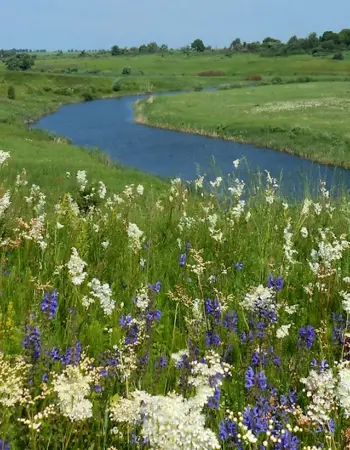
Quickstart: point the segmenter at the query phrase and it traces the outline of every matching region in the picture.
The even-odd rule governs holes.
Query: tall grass
[[[246,190],[237,168],[223,195],[222,179],[211,180],[209,193],[202,188],[203,179],[199,177],[192,190],[180,180],[173,180],[166,191],[156,196],[141,185],[130,185],[116,192],[106,189],[102,181],[91,182],[87,172],[72,173],[72,188],[69,193],[63,191],[56,205],[48,204],[39,177],[35,185],[27,184],[28,173],[21,171],[15,184],[6,181],[6,173],[11,172],[14,162],[10,159],[3,163],[0,206],[1,215],[0,334],[0,436],[2,448],[21,449],[127,449],[137,448],[170,449],[196,449],[233,448],[254,449],[345,448],[348,413],[348,344],[347,325],[350,253],[346,235],[349,229],[349,198],[331,200],[325,185],[321,182],[319,199],[289,206],[279,197],[277,182],[267,175],[255,196],[242,200]]]

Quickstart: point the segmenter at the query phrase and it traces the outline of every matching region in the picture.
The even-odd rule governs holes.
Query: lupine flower
[[[50,293],[45,293],[45,294],[42,300],[41,307],[42,312],[47,315],[49,319],[53,319],[55,317],[58,307],[58,292],[59,291],[55,290]]]
[[[267,287],[276,289],[276,291],[280,291],[283,287],[284,283],[284,280],[282,276],[277,277],[277,279],[275,279],[273,274],[270,274],[267,278]]]
[[[39,357],[41,352],[41,336],[40,332],[38,328],[34,326],[27,326],[26,329],[26,333],[23,340],[22,344],[23,348],[27,351],[29,355],[34,361],[38,360]]]
[[[180,255],[179,262],[180,267],[184,267],[186,263],[187,255],[188,254],[184,253]]]
[[[224,319],[222,324],[224,328],[227,328],[230,332],[235,333],[237,333],[238,322],[238,318],[236,313],[235,311],[231,311],[231,312],[225,314]]]
[[[243,269],[243,263],[241,262],[237,262],[235,265],[236,270],[240,270],[239,271]]]
[[[310,350],[313,344],[315,336],[315,331],[313,327],[314,326],[309,325],[301,328],[299,332],[299,337],[298,346],[300,347],[304,347],[309,350]]]
[[[206,344],[208,347],[215,346],[215,347],[219,346],[221,341],[220,336],[216,334],[211,330],[210,330],[206,332],[206,339],[205,337]]]
[[[9,445],[7,440],[0,439],[0,450],[10,450],[10,445]]]

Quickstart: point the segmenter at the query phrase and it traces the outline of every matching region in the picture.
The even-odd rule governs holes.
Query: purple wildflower
[[[315,331],[313,326],[309,325],[305,327],[303,327],[299,330],[299,334],[298,347],[300,348],[304,346],[306,349],[310,350],[313,344],[315,336]]]
[[[45,294],[42,300],[41,307],[42,312],[47,315],[50,320],[54,318],[56,314],[58,307],[58,292],[59,291],[55,290],[50,293],[45,293]]]
[[[245,387],[248,389],[252,388],[254,386],[254,382],[255,376],[253,368],[250,366],[249,366],[246,371],[245,374]]]
[[[215,389],[213,396],[208,399],[208,406],[212,409],[219,409],[220,401],[220,388],[217,386]]]
[[[38,328],[34,326],[27,326],[26,329],[26,333],[23,340],[22,344],[23,348],[27,350],[31,357],[35,360],[39,358],[41,350],[41,336],[40,332]]]
[[[186,263],[187,255],[186,253],[183,253],[180,255],[179,262],[180,267],[184,267]]]
[[[0,439],[0,450],[10,450],[10,447],[7,440]]]
[[[267,278],[267,285],[269,288],[273,288],[277,291],[279,291],[283,288],[284,282],[284,280],[282,276],[277,277],[277,279],[275,279],[273,274],[269,274]]]
[[[237,270],[239,271],[243,269],[243,263],[241,262],[237,262],[235,265],[236,270]]]
[[[206,339],[205,337],[206,344],[208,347],[215,346],[215,347],[219,346],[219,345],[221,341],[220,336],[216,334],[211,330],[210,329],[207,333],[206,331]]]

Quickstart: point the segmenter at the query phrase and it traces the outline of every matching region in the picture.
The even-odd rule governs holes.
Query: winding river
[[[313,190],[321,178],[326,181],[329,188],[337,189],[340,187],[350,190],[350,170],[314,163],[308,160],[282,152],[224,140],[152,128],[137,124],[133,120],[133,103],[147,96],[139,95],[74,104],[65,106],[56,112],[42,118],[33,127],[45,129],[70,138],[77,146],[98,147],[108,154],[114,160],[124,165],[135,167],[143,171],[164,177],[180,177],[187,180],[193,180],[198,172],[207,174],[212,180],[217,174],[225,175],[233,171],[233,160],[244,157],[246,162],[239,167],[239,177],[247,182],[258,171],[269,170],[272,176],[282,180],[282,188],[285,194],[296,195],[307,187]]]

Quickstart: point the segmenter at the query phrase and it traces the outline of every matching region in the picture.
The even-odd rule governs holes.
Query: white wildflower
[[[276,309],[276,301],[275,294],[272,288],[268,288],[263,286],[262,284],[257,287],[251,289],[249,293],[246,294],[244,299],[241,303],[242,308],[248,311],[254,312],[254,311],[263,309],[274,310]]]
[[[215,181],[214,182],[210,181],[210,185],[213,187],[219,187],[221,184],[223,180],[222,177],[217,177]]]
[[[279,339],[283,339],[283,338],[288,336],[289,334],[289,329],[291,328],[291,324],[287,324],[289,325],[283,325],[279,328],[277,329],[276,333],[276,337]]]
[[[80,170],[77,172],[76,179],[78,184],[80,188],[80,191],[84,191],[88,183],[87,176],[87,174],[85,170]]]
[[[88,273],[84,272],[84,268],[86,267],[87,263],[80,258],[77,250],[74,246],[72,249],[72,254],[70,259],[67,265],[71,279],[72,283],[75,285],[81,285],[85,279]]]
[[[235,168],[239,168],[238,167],[240,163],[240,159],[237,159],[233,161],[233,164]]]
[[[308,231],[306,227],[302,227],[300,231],[301,235],[303,238],[307,238],[308,236]]]
[[[27,173],[25,169],[22,169],[21,173],[18,174],[16,178],[16,187],[25,186],[29,183],[28,182],[26,179]]]
[[[62,374],[56,378],[53,384],[53,389],[56,393],[58,397],[59,405],[61,411],[64,416],[69,418],[72,421],[77,421],[87,419],[92,417],[92,404],[88,397],[90,393],[90,385],[93,380],[90,374],[84,374],[79,366],[69,365]]]
[[[141,196],[142,196],[144,192],[144,188],[143,185],[139,184],[136,189],[137,193]]]
[[[346,366],[342,366],[339,372],[339,381],[337,389],[337,397],[341,407],[343,408],[345,417],[348,418],[350,417],[350,368]]]
[[[98,194],[101,199],[105,199],[106,193],[107,193],[107,189],[105,185],[102,181],[99,181],[99,187]]]
[[[88,285],[91,289],[90,296],[99,300],[105,315],[111,315],[115,307],[115,302],[112,298],[112,291],[108,283],[102,284],[98,279],[94,278]]]
[[[293,236],[291,223],[291,219],[289,218],[287,222],[287,226],[284,229],[284,243],[283,247],[285,258],[288,263],[292,265],[296,263],[296,259],[295,261],[294,256],[298,253],[293,247],[293,242],[292,240]]]
[[[59,230],[65,227],[64,226],[64,225],[59,222],[56,223],[56,228]]]
[[[27,376],[28,367],[24,361],[17,360],[12,364],[8,361],[6,359],[3,353],[0,353],[0,405],[3,407],[11,407],[11,408],[17,404],[26,403],[26,397],[28,393],[25,387]]]
[[[203,188],[203,186],[204,176],[198,176],[198,177],[195,181],[195,185],[197,189],[199,189]]]
[[[303,215],[307,215],[309,214],[310,208],[313,203],[310,199],[305,199],[304,202],[303,207],[301,213]]]
[[[344,277],[343,280],[346,284],[350,284],[350,277]]]
[[[10,158],[10,152],[5,152],[7,151],[0,150],[0,165],[4,164],[5,161]]]
[[[135,223],[129,223],[128,225],[127,232],[129,239],[129,246],[135,251],[141,250],[142,237],[144,233],[145,232],[141,231]]]
[[[347,314],[350,314],[350,294],[349,292],[341,291],[340,294],[341,295],[343,299],[342,302],[342,306],[344,310]]]
[[[1,199],[0,197],[0,219],[4,214],[6,210],[7,210],[11,203],[10,198],[10,194],[8,190]]]
[[[144,284],[137,292],[134,301],[138,309],[142,310],[140,311],[144,311],[148,308],[150,301],[150,300],[148,296],[148,287]]]
[[[307,417],[314,423],[320,425],[328,425],[331,418],[330,415],[335,403],[335,380],[331,369],[325,369],[319,373],[314,370],[311,370],[308,377],[300,380],[306,386],[307,394],[310,400],[307,410]]]
[[[105,249],[107,249],[108,248],[110,244],[109,241],[105,241],[101,243],[101,246]]]

